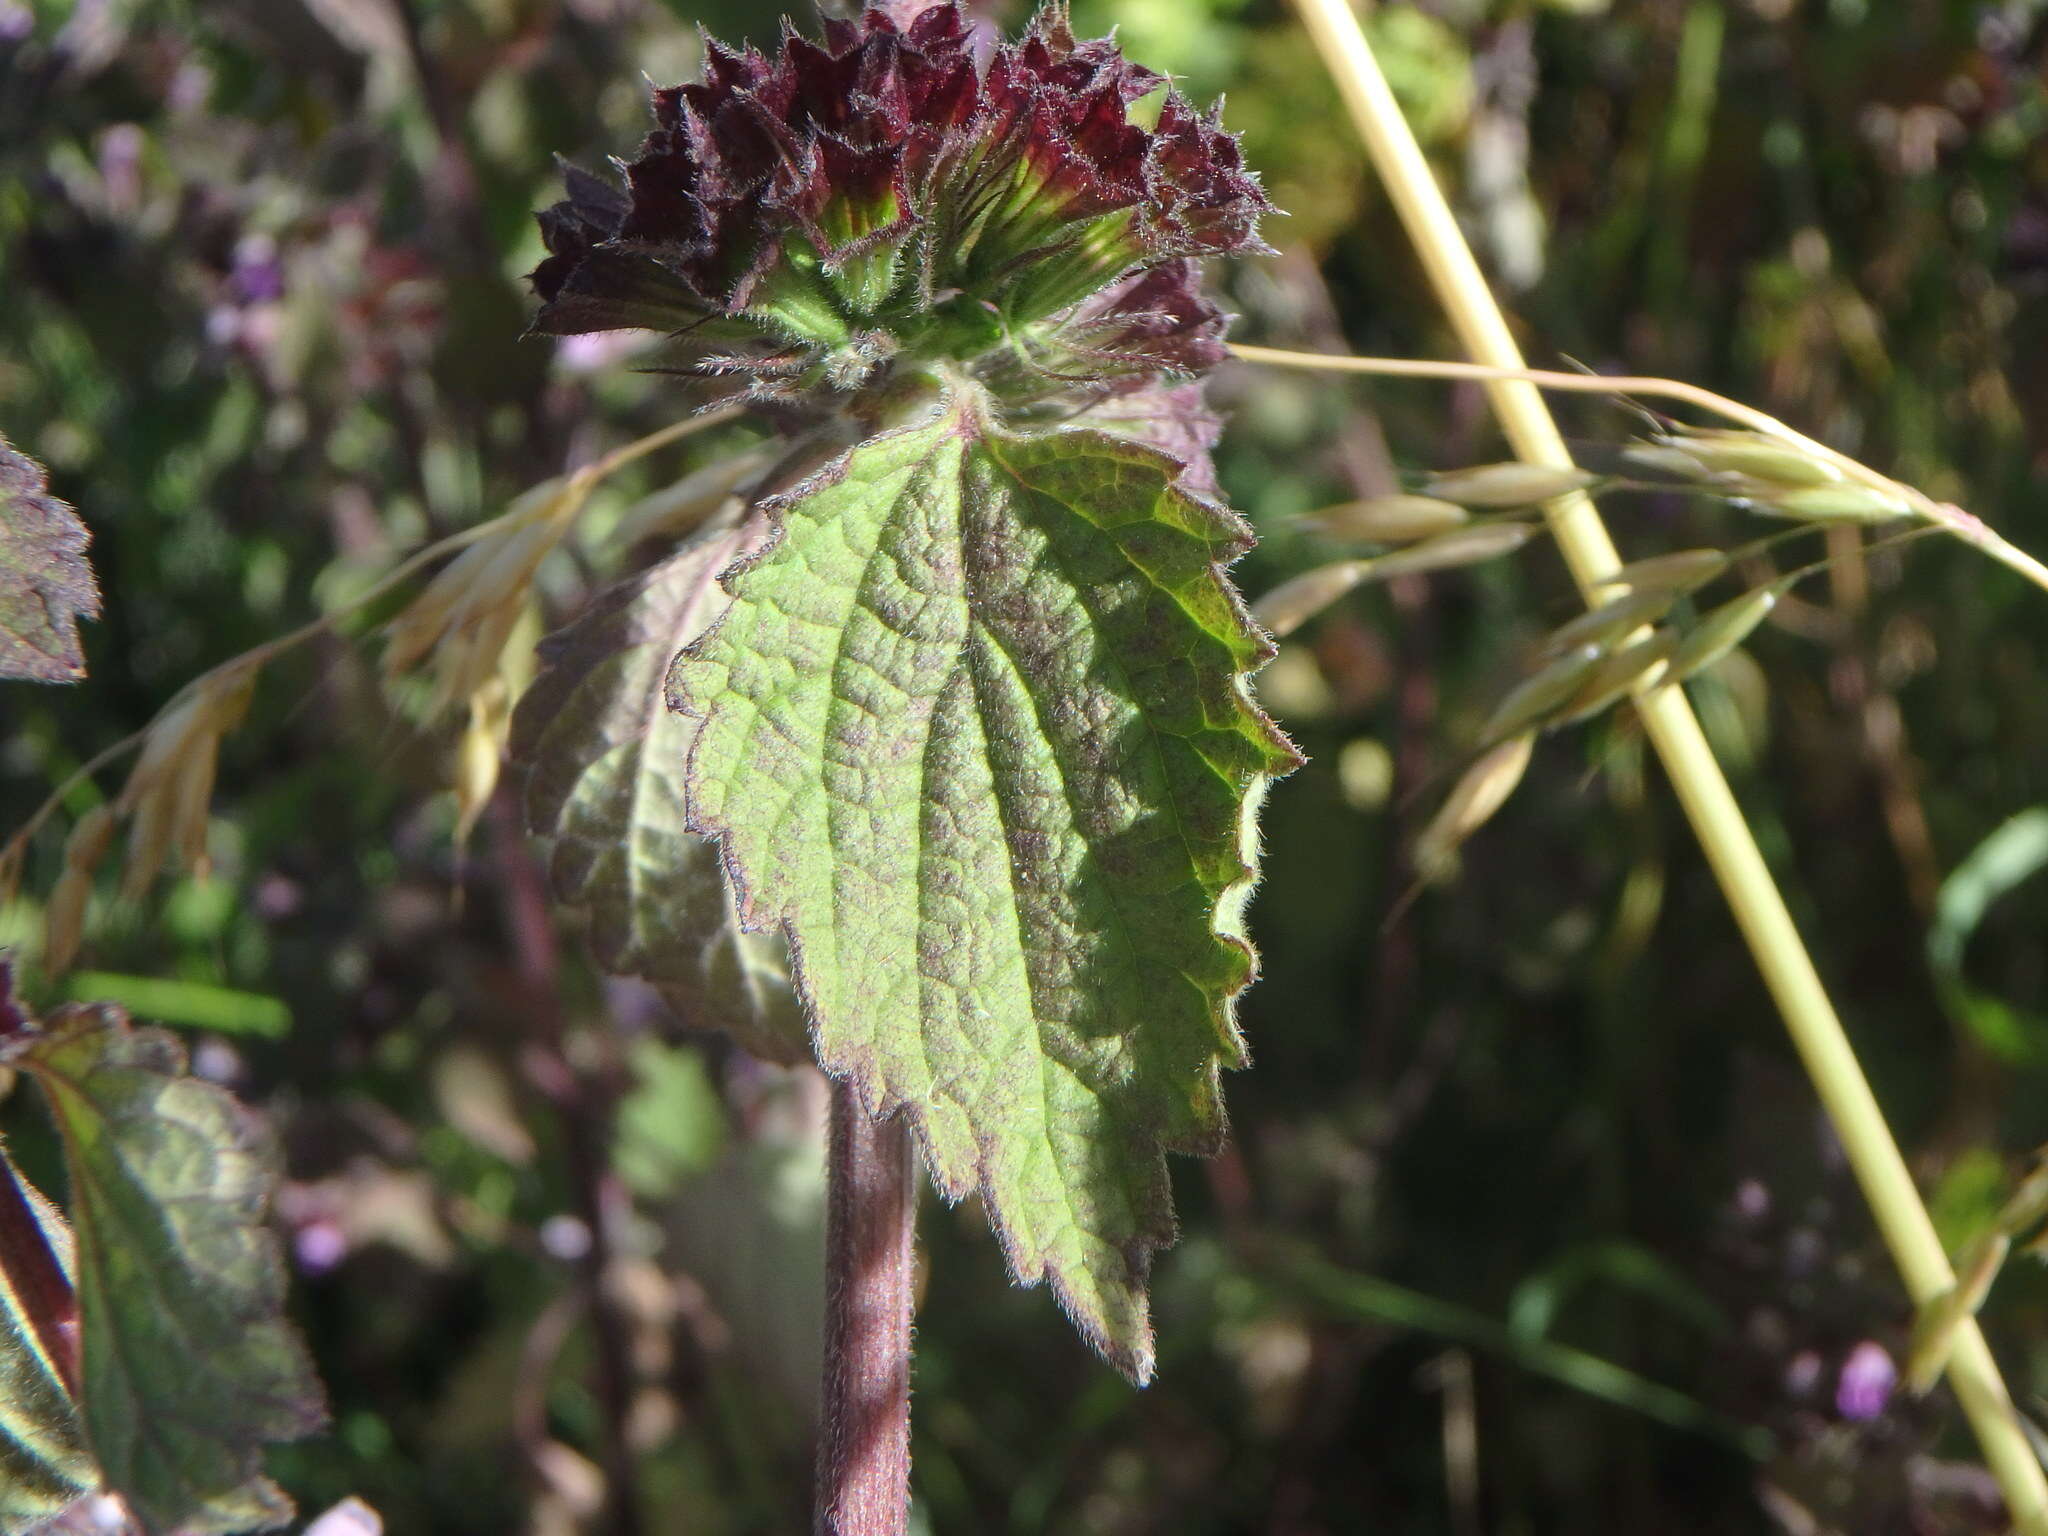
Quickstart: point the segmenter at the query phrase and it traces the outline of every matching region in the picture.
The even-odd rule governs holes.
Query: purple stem
[[[899,1120],[876,1122],[867,1115],[849,1083],[832,1084],[826,1246],[827,1274],[823,1395],[815,1529],[819,1536],[904,1536],[909,1508],[909,1417],[915,1182],[909,1137]]]

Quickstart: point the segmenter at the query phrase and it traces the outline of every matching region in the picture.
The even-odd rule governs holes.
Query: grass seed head
[[[76,823],[66,841],[64,856],[66,868],[81,868],[90,873],[96,870],[110,848],[118,820],[112,806],[102,804],[92,808]]]
[[[1705,547],[1672,552],[1629,563],[1620,568],[1612,579],[1614,584],[1624,584],[1632,590],[1664,589],[1680,595],[1694,590],[1726,572],[1731,564],[1729,554],[1719,549]]]
[[[1488,750],[1467,770],[1415,843],[1414,860],[1420,876],[1429,883],[1439,883],[1455,872],[1457,849],[1498,811],[1519,784],[1530,761],[1536,733],[1525,732]]]
[[[1565,653],[1520,683],[1501,699],[1482,729],[1481,738],[1489,746],[1546,723],[1549,716],[1575,696],[1606,653],[1602,645],[1587,642]]]
[[[1470,525],[1366,562],[1374,579],[1390,579],[1400,575],[1421,574],[1476,564],[1517,551],[1542,531],[1533,523],[1493,522]]]
[[[1253,605],[1253,616],[1276,638],[1285,637],[1358,585],[1372,568],[1374,562],[1350,560],[1317,567],[1290,579],[1266,594]]]
[[[230,664],[196,681],[151,727],[113,812],[133,818],[122,891],[124,899],[139,899],[153,882],[168,852],[175,850],[186,869],[203,876],[207,871],[207,836],[210,804],[222,738],[241,723],[253,693],[259,667],[243,662]]]
[[[470,697],[468,719],[457,745],[453,777],[457,803],[456,846],[465,846],[497,785],[511,721],[511,691],[501,677],[494,677]]]
[[[85,919],[97,869],[111,847],[118,820],[112,807],[104,804],[92,808],[74,826],[64,846],[65,866],[53,890],[44,914],[43,966],[50,977],[60,976],[70,968],[81,944]]]
[[[68,865],[55,884],[44,912],[43,968],[54,979],[70,969],[80,947],[87,908],[94,886],[92,872]]]
[[[1424,488],[1429,495],[1475,509],[1509,509],[1535,506],[1596,483],[1598,477],[1580,468],[1537,465],[1511,461],[1472,467],[1433,475]]]
[[[672,484],[636,502],[621,517],[610,537],[620,546],[629,547],[651,537],[675,537],[691,531],[720,512],[738,490],[769,467],[773,459],[766,451],[746,451],[727,455],[693,471]]]
[[[1590,610],[1562,626],[1548,637],[1543,648],[1545,656],[1559,656],[1589,644],[1605,648],[1643,626],[1661,619],[1681,594],[1678,589],[1653,587],[1631,591]]]
[[[1838,467],[1783,441],[1760,433],[1735,430],[1697,430],[1655,437],[1652,444],[1693,458],[1713,476],[1738,478],[1763,490],[1833,485],[1844,480]]]
[[[1452,502],[1429,496],[1397,494],[1344,503],[1311,515],[1305,521],[1328,537],[1367,543],[1404,544],[1445,534],[1470,522],[1470,511]]]
[[[1581,687],[1554,717],[1553,725],[1561,727],[1579,723],[1601,714],[1639,686],[1655,685],[1678,643],[1678,634],[1670,629],[1662,629],[1608,656],[1588,673]]]
[[[1663,439],[1658,442],[1632,444],[1622,451],[1622,460],[1633,467],[1689,482],[1704,480],[1710,473],[1704,463],[1680,447],[1670,445],[1673,440]]]
[[[1775,585],[1757,588],[1710,611],[1692,630],[1686,632],[1672,654],[1664,682],[1671,684],[1684,683],[1715,664],[1744,642],[1776,606],[1779,594]]]
[[[559,544],[587,499],[593,481],[581,473],[532,488],[435,577],[391,623],[382,669],[389,682],[427,665],[435,676],[432,711],[437,714],[459,701],[473,698],[498,670],[510,636],[520,621],[539,566]]]
[[[1960,1326],[1980,1309],[2011,1248],[2011,1239],[2003,1232],[1993,1231],[1974,1239],[1958,1256],[1956,1284],[1921,1308],[1915,1323],[1907,1357],[1905,1378],[1909,1391],[1921,1396],[1931,1389],[1946,1367]]]
[[[1910,505],[1902,498],[1867,486],[1844,483],[1836,485],[1801,488],[1773,495],[1756,503],[1757,511],[1805,522],[1840,524],[1874,524],[1892,521],[1911,514]]]

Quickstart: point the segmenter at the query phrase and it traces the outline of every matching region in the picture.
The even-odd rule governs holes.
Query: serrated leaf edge
[[[852,1085],[865,1112],[877,1120],[906,1115],[933,1184],[950,1204],[980,1194],[1013,1281],[1024,1287],[1047,1283],[1063,1313],[1091,1347],[1139,1386],[1149,1381],[1155,1362],[1149,1317],[1142,1338],[1130,1343],[1111,1336],[1088,1312],[1060,1270],[1021,1250],[994,1197],[992,1139],[978,1136],[974,1179],[957,1184],[943,1176],[924,1117],[912,1100],[884,1095],[864,1059],[836,1060],[825,1049],[802,942],[792,919],[767,911],[744,874],[727,825],[700,814],[694,796],[686,796],[686,828],[714,841],[745,932],[781,931],[790,955],[792,983],[806,1020],[812,1051],[823,1071]],[[1249,1055],[1236,1022],[1236,1000],[1258,975],[1257,953],[1244,931],[1244,913],[1258,877],[1257,812],[1267,786],[1305,761],[1278,726],[1251,698],[1249,680],[1277,651],[1228,575],[1228,567],[1254,543],[1252,528],[1239,514],[1188,486],[1183,461],[1156,446],[1093,427],[1077,425],[1031,435],[1030,441],[1078,436],[1108,440],[1119,453],[1134,453],[1159,468],[1169,492],[1218,524],[1224,557],[1209,567],[1238,632],[1223,638],[1246,647],[1247,664],[1236,672],[1239,718],[1266,744],[1269,770],[1240,788],[1238,873],[1217,891],[1212,920],[1213,935],[1245,956],[1243,981],[1212,999],[1220,1046],[1234,1069],[1248,1065]],[[785,538],[787,508],[842,481],[855,456],[883,442],[928,430],[950,413],[959,417],[959,435],[989,442],[1008,436],[990,420],[992,413],[965,396],[941,395],[926,412],[849,446],[815,474],[757,504],[768,516],[768,533],[717,575],[730,596],[734,581],[773,555]],[[1213,1156],[1229,1135],[1220,1090],[1221,1059],[1211,1058],[1204,1095],[1216,1112],[1205,1134],[1179,1137],[1151,1132],[1162,1171],[1166,1152]],[[1153,1253],[1174,1243],[1179,1227],[1169,1203],[1157,1224],[1142,1228],[1124,1254],[1135,1288],[1147,1285]],[[670,709],[701,717],[677,682],[680,671],[714,642],[730,616],[730,608],[674,659],[665,691]],[[693,746],[686,782],[695,786],[700,738]]]

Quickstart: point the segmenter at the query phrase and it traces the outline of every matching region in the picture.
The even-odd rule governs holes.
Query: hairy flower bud
[[[1222,358],[1223,315],[1201,295],[1196,257],[1258,249],[1257,221],[1271,209],[1230,134],[1107,40],[1076,40],[1062,4],[1048,5],[1017,42],[987,47],[956,0],[868,7],[858,21],[827,21],[816,43],[788,29],[775,53],[730,50],[708,38],[702,81],[654,92],[656,127],[625,171],[624,189],[570,168],[566,199],[540,216],[549,256],[532,275],[543,304],[534,328],[549,335],[638,326],[684,335],[712,351],[699,368],[746,376],[754,399],[803,405],[951,365],[967,367],[999,399],[1016,408],[1074,394],[1079,381],[1100,392],[1209,368]],[[1153,127],[1133,118],[1135,102],[1161,97]]]

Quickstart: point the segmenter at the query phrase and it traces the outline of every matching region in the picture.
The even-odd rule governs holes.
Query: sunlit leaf
[[[98,617],[100,595],[85,553],[91,536],[72,508],[47,492],[47,476],[40,465],[18,452],[0,435],[0,678],[53,682],[75,681],[84,676],[84,658],[76,630],[77,620]]]
[[[783,1062],[801,1059],[809,1052],[778,939],[741,932],[713,846],[685,829],[684,778],[698,722],[667,709],[663,678],[679,649],[702,633],[729,601],[715,578],[761,530],[757,523],[702,534],[664,562],[601,595],[577,621],[542,644],[544,669],[526,692],[515,716],[512,755],[528,768],[527,813],[533,831],[552,840],[550,879],[560,901],[587,909],[591,947],[606,970],[657,984],[690,1023],[729,1030],[754,1052]]]
[[[1231,1002],[1254,972],[1238,916],[1253,876],[1247,824],[1257,788],[1296,759],[1248,698],[1244,677],[1269,654],[1221,569],[1247,542],[1241,522],[1177,484],[1178,462],[1140,444],[1084,430],[1009,438],[951,400],[926,421],[864,443],[780,508],[777,541],[727,580],[736,600],[720,625],[679,659],[671,683],[678,705],[704,718],[689,782],[693,825],[722,836],[749,927],[786,929],[825,1066],[853,1077],[871,1111],[906,1107],[948,1197],[980,1190],[1020,1281],[1048,1277],[1079,1329],[1119,1367],[1142,1380],[1152,1367],[1145,1283],[1151,1253],[1174,1235],[1163,1151],[1214,1151],[1224,1131],[1218,1069],[1244,1060]]]
[[[2048,807],[2037,807],[2012,817],[1983,841],[1943,883],[1927,942],[1929,963],[1945,1006],[1957,1020],[1967,1025],[1987,1048],[2010,1061],[2031,1062],[2048,1058],[2048,1020],[1975,985],[1966,974],[1964,962],[1969,939],[1994,903],[2048,867]]]
[[[274,1528],[290,1518],[292,1504],[262,1474],[262,1446],[310,1433],[324,1421],[322,1394],[302,1346],[283,1316],[284,1267],[264,1220],[276,1176],[274,1148],[262,1122],[223,1089],[187,1075],[183,1048],[166,1032],[133,1029],[117,1008],[72,1006],[0,1045],[0,1060],[30,1076],[42,1091],[65,1146],[82,1346],[82,1404],[87,1435],[109,1488],[120,1493],[151,1535],[212,1536]]]
[[[630,1055],[636,1085],[617,1107],[613,1163],[628,1187],[650,1198],[666,1195],[685,1177],[707,1171],[717,1163],[725,1144],[724,1104],[718,1087],[697,1050],[644,1039],[636,1042]]]

